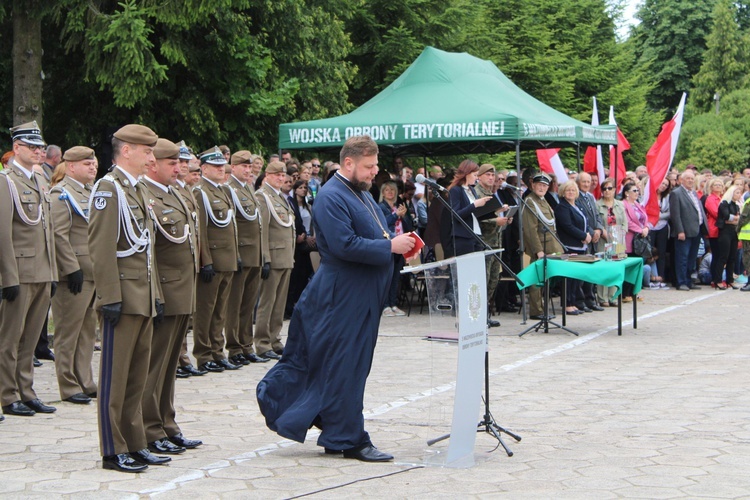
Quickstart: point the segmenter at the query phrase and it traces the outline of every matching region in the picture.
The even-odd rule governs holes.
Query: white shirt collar
[[[219,188],[220,186],[220,185],[216,183],[205,177],[202,177],[202,179],[215,187]]]
[[[134,187],[137,184],[138,180],[133,176],[121,167],[119,165],[115,165],[115,168],[120,170],[126,177],[130,182]]]
[[[281,196],[281,190],[279,189],[274,188],[273,186],[266,182],[264,182],[264,185],[267,186],[274,191],[277,195]]]
[[[151,178],[147,176],[144,176],[143,178],[162,190],[166,193],[168,194],[169,190],[167,186],[165,186]]]
[[[79,186],[83,189],[87,188],[86,187],[84,184],[70,176],[66,176],[65,178],[69,181],[73,182]]]
[[[186,184],[183,180],[177,179],[176,180],[177,184],[182,188],[185,188]]]
[[[20,169],[29,180],[31,179],[33,174],[33,170],[29,170],[22,166],[14,159],[13,160],[13,164]]]

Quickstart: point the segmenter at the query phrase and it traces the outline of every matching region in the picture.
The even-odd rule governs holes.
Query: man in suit
[[[48,191],[43,175],[33,171],[33,166],[39,163],[44,142],[36,121],[11,128],[14,158],[0,174],[0,283],[3,299],[0,303],[0,397],[3,413],[20,416],[33,416],[36,412],[51,413],[57,410],[39,400],[33,388],[33,353],[49,308],[50,300],[56,289],[57,275]]]
[[[675,269],[677,290],[684,291],[701,288],[694,284],[691,275],[695,271],[698,250],[702,232],[706,218],[703,206],[694,190],[695,178],[693,171],[688,169],[679,176],[680,185],[671,191],[669,198],[672,233],[676,235],[675,246]]]
[[[198,252],[194,217],[179,193],[173,188],[180,171],[180,148],[171,141],[159,137],[154,150],[155,162],[147,164],[147,171],[141,182],[147,191],[151,215],[155,229],[155,253],[161,288],[165,304],[163,319],[155,325],[146,385],[143,400],[143,418],[148,447],[152,452],[178,454],[198,446],[203,442],[185,438],[175,420],[175,376],[181,347],[187,331],[189,319],[195,308],[195,292],[198,267]]]
[[[195,223],[195,230],[196,240],[199,241],[198,231],[199,223],[199,215],[196,206],[196,202],[192,190],[195,185],[200,181],[200,166],[191,162],[194,157],[185,142],[186,141],[182,141],[178,144],[179,148],[179,163],[180,171],[173,187],[182,198],[188,209],[192,219]],[[187,378],[191,376],[202,376],[209,372],[205,370],[196,368],[192,363],[188,354],[188,348],[187,335],[185,335],[181,347],[179,359],[179,365],[176,370],[176,378]],[[192,330],[192,314],[188,326],[188,331]]]
[[[259,292],[262,261],[261,248],[261,234],[263,230],[258,203],[250,182],[252,174],[252,155],[250,151],[242,150],[231,155],[232,174],[227,185],[232,198],[238,235],[238,250],[242,266],[233,278],[229,298],[228,310],[233,311],[227,318],[226,326],[227,346],[231,363],[245,365],[253,362],[268,362],[268,358],[261,358],[254,352],[253,341],[253,315]]]
[[[262,358],[279,360],[284,351],[280,336],[290,277],[294,262],[295,231],[293,211],[284,197],[281,189],[287,177],[285,164],[279,162],[272,162],[267,166],[263,184],[256,193],[262,218],[261,224],[264,229],[261,235],[263,260],[258,306],[256,315],[255,352]]]
[[[142,415],[142,402],[148,371],[154,319],[164,315],[153,248],[154,240],[154,225],[149,215],[146,189],[137,179],[145,173],[146,164],[154,161],[153,148],[158,138],[150,128],[132,123],[113,133],[112,146],[114,166],[112,171],[97,182],[92,190],[88,231],[89,237],[89,250],[93,266],[97,310],[101,312],[102,346],[98,395],[99,434],[103,468],[126,472],[139,472],[151,465],[162,465],[171,458],[154,456],[148,449]]]
[[[89,202],[91,193],[91,183],[96,179],[97,163],[93,149],[83,146],[76,146],[66,151],[63,158],[66,162],[66,175],[50,192],[55,239],[56,257],[61,286],[52,300],[52,310],[55,321],[55,347],[57,357],[55,365],[61,399],[76,404],[88,404],[97,393],[97,386],[94,380],[92,362],[96,333],[96,314],[94,308],[94,291],[93,270],[88,245]]]
[[[580,172],[576,180],[579,190],[579,196],[576,200],[576,205],[585,215],[590,234],[592,235],[591,244],[588,248],[587,253],[593,253],[594,246],[603,235],[606,239],[606,228],[599,214],[594,196],[590,193],[592,186],[592,178],[590,174],[586,172]],[[593,283],[582,281],[576,295],[576,307],[584,312],[599,311],[604,311],[603,307],[599,306],[596,296],[596,287]]]
[[[243,366],[233,364],[226,359],[224,352],[225,340],[223,334],[227,309],[227,305],[232,279],[240,264],[238,253],[237,234],[232,200],[227,188],[221,185],[224,181],[226,160],[217,146],[200,154],[202,178],[193,191],[199,216],[200,275],[197,286],[197,301],[194,319],[194,347],[193,352],[200,369],[212,372],[222,372],[226,370],[235,370]]]

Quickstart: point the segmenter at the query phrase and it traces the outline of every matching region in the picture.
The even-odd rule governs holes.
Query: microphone
[[[503,182],[500,186],[501,189],[505,189],[507,188],[518,191],[521,191],[521,188],[511,185],[505,182]]]
[[[431,187],[440,191],[447,191],[447,189],[439,184],[434,180],[430,178],[426,178],[423,174],[418,174],[415,179],[417,183],[421,183]]]

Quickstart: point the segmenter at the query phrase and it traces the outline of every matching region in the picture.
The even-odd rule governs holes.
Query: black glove
[[[81,292],[84,279],[82,270],[80,269],[68,275],[67,274],[68,286],[70,292],[75,295]]]
[[[216,274],[211,263],[210,265],[203,266],[200,270],[200,274],[201,280],[205,283],[210,283],[215,275]]]
[[[13,302],[18,296],[20,292],[20,285],[16,285],[14,286],[6,287],[2,289],[3,298],[9,302]]]
[[[153,321],[154,327],[159,326],[162,322],[164,318],[164,305],[159,299],[155,299],[155,305],[156,315]]]
[[[101,309],[102,315],[105,320],[109,321],[112,327],[115,327],[119,321],[122,311],[122,302],[118,302],[113,304],[103,305]]]
[[[261,270],[261,279],[266,280],[270,275],[271,266],[270,263],[264,263]]]
[[[56,292],[58,283],[54,281],[52,283],[51,281],[51,286],[50,297],[53,298]]]
[[[238,259],[237,264],[237,273],[241,273],[243,269],[242,262],[242,261]]]

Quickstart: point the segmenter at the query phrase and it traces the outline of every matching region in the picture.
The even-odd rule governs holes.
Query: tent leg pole
[[[518,210],[519,222],[519,247],[521,270],[524,268],[524,251],[523,218],[524,214],[523,213],[524,206],[522,203]],[[517,141],[515,146],[516,156],[516,171],[518,182],[520,187],[521,178],[520,155],[520,141]],[[528,318],[526,295],[525,290],[520,291],[522,317],[524,325]]]

